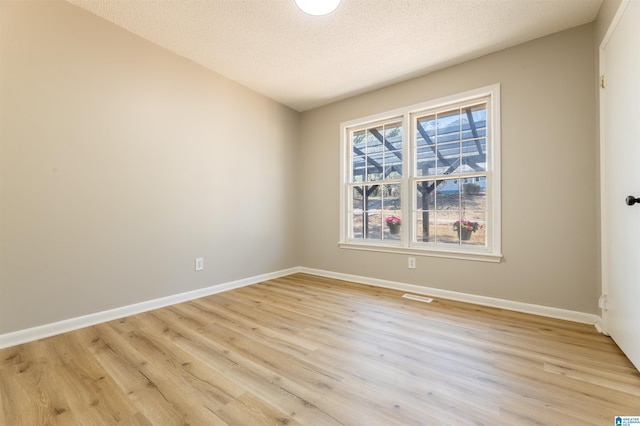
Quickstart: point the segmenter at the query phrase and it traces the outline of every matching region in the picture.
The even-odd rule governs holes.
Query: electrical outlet
[[[195,271],[200,271],[204,270],[204,258],[196,258],[195,261]]]
[[[408,268],[411,269],[415,269],[416,267],[416,261],[415,257],[409,257],[408,260]]]

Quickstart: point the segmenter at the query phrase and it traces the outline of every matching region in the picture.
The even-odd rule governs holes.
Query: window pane
[[[383,239],[386,240],[400,240],[401,238],[401,232],[399,226],[397,229],[387,226],[384,228]]]
[[[473,245],[486,245],[486,215],[485,211],[470,211],[468,210],[463,212],[463,218],[460,224],[460,239],[462,244]]]
[[[436,210],[460,210],[460,188],[458,179],[439,180],[436,191]]]
[[[376,212],[374,213],[367,213],[366,217],[367,219],[366,230],[367,228],[366,237],[368,239],[382,239],[382,229],[381,224],[382,222],[381,217],[381,213]]]
[[[374,153],[381,152],[383,148],[383,138],[382,136],[383,128],[384,127],[380,126],[375,128],[367,129],[366,139],[367,145],[367,153],[369,154]]]
[[[436,160],[435,147],[430,147],[426,146],[424,147],[418,147],[416,154],[416,176],[433,176],[436,172]]]
[[[354,132],[352,136],[352,140],[353,154],[356,155],[364,155],[366,147],[365,138],[365,132],[363,129],[362,131]]]
[[[421,182],[417,182],[416,187],[416,197],[415,210],[430,210],[435,208],[435,202],[434,181],[425,181]]]
[[[365,182],[365,157],[363,156],[353,157],[353,171],[352,182]]]
[[[365,186],[365,197],[364,195],[365,202],[365,208],[367,211],[374,210],[381,210],[381,193],[379,185],[373,185],[371,186]]]
[[[436,240],[438,243],[453,244],[459,244],[458,232],[454,228],[454,223],[460,219],[460,211],[438,211],[436,217]]]
[[[400,240],[402,223],[400,216],[401,212],[398,210],[384,210],[384,230],[383,239]]]
[[[460,144],[456,142],[457,143],[438,144],[437,149],[437,153],[438,157],[437,162],[437,174],[450,174],[454,173],[458,170],[460,162]]]
[[[368,164],[367,171],[367,181],[374,181],[381,180],[383,177],[382,170],[383,172],[383,160],[384,154],[381,152],[377,153],[371,154],[367,157]]]
[[[384,157],[385,179],[398,179],[402,177],[402,154],[399,150],[385,153]]]
[[[434,145],[436,136],[436,120],[435,115],[428,115],[430,116],[421,117],[416,119],[416,146],[419,147],[430,145]]]
[[[383,185],[383,201],[382,208],[386,210],[399,210],[401,207],[401,188],[400,184],[393,184],[389,185]],[[401,215],[398,212],[397,215]]]
[[[387,150],[402,150],[402,122],[398,122],[394,123],[385,125],[385,146]]]
[[[363,222],[364,213],[360,212],[358,213],[353,213],[351,216],[351,238],[362,239],[364,238],[364,231]]]
[[[435,241],[435,212],[431,211],[420,211],[415,213],[416,230],[415,235],[415,240],[418,242],[431,242]]]
[[[461,118],[462,134],[463,139],[468,139],[482,137],[486,137],[486,104],[476,105],[477,106],[466,107],[463,109]]]
[[[358,186],[353,188],[352,193],[352,201],[351,199],[352,210],[357,210],[362,211],[364,207],[363,200],[364,187],[360,186]]]
[[[486,171],[486,139],[478,139],[462,142],[462,165],[461,172],[473,172]]]
[[[462,208],[472,210],[486,210],[486,177],[478,177],[476,178],[466,178],[462,184]]]
[[[460,139],[460,118],[459,109],[444,112],[437,115],[437,144],[461,140]]]

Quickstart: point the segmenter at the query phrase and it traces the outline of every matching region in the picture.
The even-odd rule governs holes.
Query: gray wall
[[[299,238],[302,243],[300,264],[312,268],[402,282],[473,294],[596,314],[599,289],[597,233],[597,167],[596,107],[596,76],[594,68],[594,25],[590,24],[540,39],[415,79],[378,90],[302,114],[300,122],[300,221]],[[499,264],[418,256],[416,270],[407,269],[407,256],[401,255],[339,249],[339,126],[341,122],[492,84],[501,83],[502,127],[502,242],[504,260]]]
[[[64,1],[25,2],[2,1],[2,11],[0,207],[0,334],[296,266],[295,211],[294,207],[297,113],[170,52],[152,44]],[[205,271],[194,273],[194,257],[205,257]]]

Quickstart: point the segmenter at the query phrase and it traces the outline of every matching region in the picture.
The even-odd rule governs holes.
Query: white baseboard
[[[600,319],[597,315],[507,300],[469,294],[403,283],[302,267],[296,267],[212,286],[205,288],[160,298],[96,313],[30,328],[0,335],[0,349],[5,348],[125,317],[187,301],[247,286],[296,273],[303,273],[392,289],[434,297],[470,303],[577,322],[595,325],[600,324]]]
[[[122,307],[56,322],[0,335],[0,349],[40,339],[121,318],[160,308],[191,300],[251,285],[271,279],[277,278],[299,272],[299,268],[288,269],[221,284],[130,305]]]
[[[610,336],[610,335],[606,329],[603,318],[600,317],[596,323],[595,322],[595,327],[597,330],[597,331],[606,336]]]
[[[596,325],[601,320],[598,315],[532,304],[451,291],[391,281],[346,274],[308,268],[303,267],[298,270],[303,273],[348,281],[380,287],[404,291],[432,297],[436,297],[475,304],[542,316],[582,323]]]

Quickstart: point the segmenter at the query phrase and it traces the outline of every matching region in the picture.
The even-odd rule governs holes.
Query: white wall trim
[[[606,163],[608,149],[607,151],[606,136],[607,126],[605,110],[605,99],[607,95],[606,91],[600,87],[599,92],[599,125],[600,129],[599,140],[600,169],[599,173],[600,177],[600,245],[601,275],[601,297],[608,295],[610,288],[609,280],[610,268],[609,261],[607,256],[610,251],[610,247],[608,231],[606,225],[609,221],[606,202],[609,192],[607,181],[607,168]],[[611,38],[627,7],[629,6],[630,0],[622,0],[602,40],[598,50],[599,60],[599,75],[601,78],[607,74],[606,65],[606,49]],[[608,313],[605,306],[599,306],[602,308],[601,315],[601,319],[597,328],[601,333],[608,336]]]
[[[299,272],[299,268],[291,268],[283,270],[211,286],[200,289],[138,303],[109,310],[86,315],[57,322],[8,333],[0,334],[0,349],[40,339],[129,316],[199,298],[247,286]]]
[[[588,324],[595,326],[601,320],[598,315],[532,304],[451,291],[428,287],[360,276],[338,273],[328,271],[313,269],[302,267],[299,272],[315,275],[381,287],[409,292],[417,294],[486,306],[559,319]]]
[[[398,282],[303,267],[294,267],[287,269],[212,286],[196,290],[151,300],[105,311],[30,328],[0,335],[0,349],[5,348],[106,322],[164,307],[191,300],[247,286],[297,273],[302,273],[397,290],[446,299],[509,310],[593,325],[597,328],[600,324],[601,319],[598,315],[526,303],[451,291]]]

